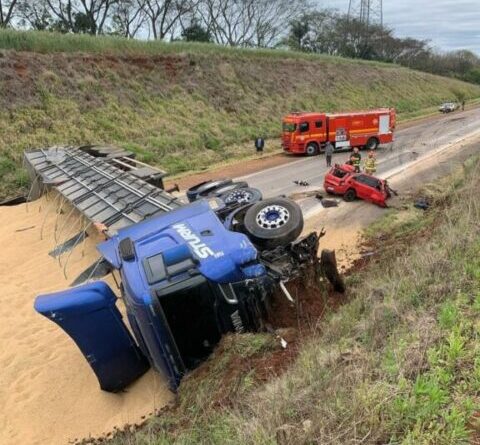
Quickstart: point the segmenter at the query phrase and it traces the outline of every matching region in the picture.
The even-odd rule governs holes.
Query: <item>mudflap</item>
[[[35,310],[57,324],[74,340],[95,373],[99,382],[101,389],[110,392],[118,392],[145,373],[149,368],[149,363],[135,342],[132,336],[122,320],[122,316],[115,304],[116,297],[108,285],[102,281],[98,281],[59,292],[38,296],[34,303]]]

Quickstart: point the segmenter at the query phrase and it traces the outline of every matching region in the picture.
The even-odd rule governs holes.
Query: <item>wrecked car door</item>
[[[387,204],[385,202],[386,198],[385,193],[383,189],[382,181],[375,177],[368,175],[360,174],[355,177],[356,184],[357,196],[361,199],[366,200],[381,206],[385,206]]]

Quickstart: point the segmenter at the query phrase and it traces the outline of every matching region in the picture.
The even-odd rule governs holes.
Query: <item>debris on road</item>
[[[338,201],[331,199],[321,199],[321,203],[324,208],[337,207],[338,207]]]
[[[297,185],[301,186],[305,186],[306,187],[310,185],[307,181],[299,180],[294,180],[293,182]]]

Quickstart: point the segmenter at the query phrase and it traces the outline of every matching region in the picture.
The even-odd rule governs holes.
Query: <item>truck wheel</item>
[[[314,142],[309,142],[311,143],[307,144],[306,151],[307,156],[314,156],[319,154],[319,149],[318,144]]]
[[[196,200],[201,196],[204,196],[209,193],[214,191],[214,189],[222,187],[232,183],[232,179],[225,178],[220,180],[214,181],[205,181],[194,186],[188,189],[186,193],[187,198],[190,203]]]
[[[355,200],[356,198],[356,192],[354,189],[351,189],[347,190],[343,197],[343,199],[347,202],[351,202]]]
[[[219,196],[220,199],[225,202],[226,205],[241,204],[247,204],[254,203],[261,200],[263,196],[259,189],[254,188],[250,188],[249,187],[232,190]]]
[[[238,182],[234,182],[231,184],[216,189],[211,193],[215,196],[220,196],[230,191],[248,187],[248,183],[244,181],[240,181]]]
[[[379,144],[379,142],[377,138],[372,137],[370,138],[369,138],[367,142],[366,147],[369,150],[376,150]]]
[[[248,209],[244,221],[245,231],[252,241],[259,246],[265,249],[272,249],[276,247],[286,245],[297,239],[301,232],[304,224],[302,211],[296,203],[286,198],[271,198],[257,203]]]

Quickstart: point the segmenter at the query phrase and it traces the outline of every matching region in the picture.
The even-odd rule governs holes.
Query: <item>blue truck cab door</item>
[[[58,324],[76,343],[97,376],[101,389],[106,391],[115,392],[121,390],[146,372],[149,367],[149,363],[135,342],[132,336],[122,320],[122,316],[115,304],[116,297],[108,285],[101,281],[97,281],[56,293],[41,295],[36,298],[34,306],[36,311]]]

